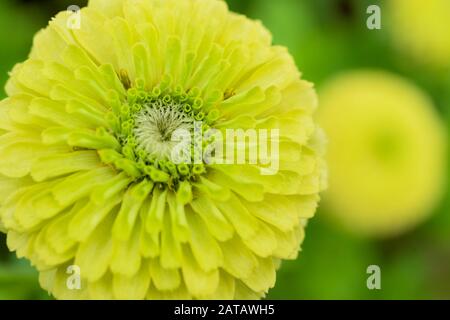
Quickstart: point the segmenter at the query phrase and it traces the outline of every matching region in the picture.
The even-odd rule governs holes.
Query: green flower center
[[[112,133],[120,143],[122,149],[118,152],[109,150],[100,152],[103,161],[109,164],[113,164],[116,168],[124,171],[137,179],[146,178],[175,188],[179,181],[190,180],[196,180],[198,176],[206,172],[205,164],[194,160],[195,153],[194,148],[206,143],[197,139],[195,133],[196,129],[202,137],[203,132],[210,128],[218,118],[218,112],[216,108],[205,112],[203,100],[200,96],[200,90],[194,88],[186,92],[181,87],[169,88],[166,81],[162,81],[162,83],[151,90],[146,90],[141,84],[127,89],[126,101],[116,101],[112,114]],[[173,161],[173,155],[179,153],[180,138],[177,134],[188,135],[191,142],[190,146],[184,154],[188,161]]]
[[[380,161],[385,164],[391,164],[396,162],[399,158],[402,152],[402,144],[400,138],[398,134],[389,130],[379,131],[374,137],[372,143],[372,149],[376,159]]]

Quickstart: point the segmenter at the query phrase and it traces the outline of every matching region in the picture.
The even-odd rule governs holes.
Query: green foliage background
[[[379,241],[358,238],[345,233],[326,220],[323,209],[319,210],[307,227],[307,236],[298,260],[283,263],[278,275],[277,285],[269,294],[268,298],[275,299],[450,299],[450,217],[449,198],[448,194],[429,221],[409,233],[397,238]],[[426,70],[407,61],[393,46],[393,40],[385,26],[380,30],[371,31],[366,28],[366,9],[369,4],[379,4],[383,10],[383,2],[362,0],[227,0],[233,10],[263,21],[273,34],[275,43],[288,46],[305,78],[319,86],[336,73],[357,68],[379,68],[392,71],[408,78],[431,95],[439,112],[448,125],[448,111],[450,107],[450,74],[441,70]],[[78,0],[63,1],[1,0],[0,8],[0,84],[4,84],[13,65],[26,59],[35,32],[45,26],[50,17],[72,4],[85,5],[86,1]],[[49,299],[48,295],[39,288],[36,272],[23,260],[19,260],[7,250],[5,236],[0,234],[0,299]],[[382,289],[370,291],[366,286],[366,267],[373,264],[380,265],[382,272]],[[0,98],[6,96],[1,90]]]

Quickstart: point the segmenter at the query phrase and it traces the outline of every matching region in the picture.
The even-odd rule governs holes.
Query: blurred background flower
[[[348,105],[344,103],[335,104],[329,87],[340,86],[342,93],[341,101],[360,92],[365,92],[374,98],[371,110],[379,110],[400,117],[410,117],[411,137],[395,144],[387,143],[389,154],[403,149],[408,142],[414,143],[414,137],[432,142],[441,129],[448,139],[450,100],[449,46],[448,25],[449,1],[373,0],[227,0],[233,10],[263,21],[273,34],[275,43],[288,46],[305,78],[312,81],[324,95],[320,100],[323,107],[341,111],[343,117],[352,118]],[[405,205],[400,206],[393,196],[387,198],[393,216],[403,210],[404,219],[388,233],[390,237],[362,237],[347,230],[357,228],[360,232],[362,227],[352,223],[358,210],[344,210],[332,201],[325,200],[316,216],[308,226],[308,232],[299,260],[283,263],[278,275],[277,286],[268,294],[271,299],[413,299],[450,298],[450,212],[448,188],[448,174],[440,173],[439,164],[444,161],[448,170],[448,158],[436,151],[427,151],[429,169],[417,165],[417,159],[405,159],[390,176],[393,185],[386,185],[386,190],[398,183],[406,183],[399,177],[411,173],[413,182],[419,175],[427,179],[414,195],[403,194]],[[24,60],[31,46],[33,34],[44,25],[50,17],[71,5],[85,6],[86,0],[9,0],[0,2],[0,81],[4,84],[14,63]],[[4,236],[0,235],[0,299],[24,299],[49,297],[38,286],[36,273],[27,264],[7,252]],[[366,28],[367,6],[377,3],[381,9],[381,30],[370,30]],[[368,290],[366,286],[368,265],[378,265],[381,269],[381,290]],[[329,167],[349,168],[360,165],[355,154],[358,149],[349,147],[345,149],[347,161],[332,163]],[[365,80],[358,80],[353,72],[362,69],[381,70],[377,77],[364,76]],[[361,195],[359,208],[369,210],[374,205],[372,201],[363,202],[365,190],[361,189],[349,196]],[[357,182],[362,183],[371,175],[375,185],[383,186],[382,176],[377,177],[371,169]],[[346,128],[356,135],[367,132],[357,117],[357,125]],[[331,181],[329,191],[323,196],[337,199],[342,196]],[[332,133],[328,138],[330,147],[329,157],[333,158],[333,145],[339,145]],[[376,226],[364,218],[366,231]],[[348,220],[348,228],[341,228],[342,220],[330,216]],[[425,145],[426,150],[440,150],[438,146]],[[373,125],[382,125],[387,122],[371,119]],[[344,181],[339,188],[353,190]],[[386,153],[386,143],[381,143],[382,154]],[[411,150],[411,155],[420,154],[420,150]],[[352,81],[344,79],[345,74],[351,75]],[[400,104],[402,111],[395,111]],[[441,185],[439,178],[446,180]]]
[[[388,13],[388,23],[391,30],[392,40],[399,50],[415,59],[417,63],[420,63],[436,69],[440,68],[448,71],[450,67],[450,39],[449,35],[450,25],[450,1],[446,0],[429,0],[425,3],[421,0],[388,0],[386,2]]]
[[[446,141],[446,133],[430,99],[422,92],[404,79],[385,71],[369,71],[365,70],[345,73],[329,81],[319,93],[321,104],[318,115],[319,123],[329,136],[329,144],[327,161],[329,168],[329,190],[324,196],[325,207],[330,206],[330,214],[347,229],[356,234],[372,236],[396,236],[414,227],[428,216],[441,198],[446,171],[445,155]]]

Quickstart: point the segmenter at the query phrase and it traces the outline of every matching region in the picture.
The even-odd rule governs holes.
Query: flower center
[[[178,104],[163,106],[159,103],[149,103],[135,116],[135,124],[134,133],[139,148],[143,149],[151,156],[159,160],[170,160],[172,151],[178,142],[172,139],[173,135],[178,131],[182,131],[190,133],[193,131],[193,125],[194,119],[182,111],[182,106]]]
[[[170,188],[176,188],[180,181],[189,180],[196,180],[198,176],[206,172],[205,163],[194,161],[195,151],[195,146],[202,145],[202,141],[198,142],[195,137],[199,130],[201,137],[205,130],[213,126],[219,115],[218,110],[210,105],[204,105],[204,101],[200,96],[201,91],[197,88],[192,88],[188,91],[184,91],[180,86],[168,88],[171,81],[168,77],[158,85],[149,90],[139,80],[134,87],[127,82],[127,94],[125,100],[117,99],[112,101],[112,109],[108,119],[111,125],[110,131],[120,143],[120,148],[113,150],[100,150],[99,154],[103,162],[112,165],[138,180],[143,178],[152,180],[162,186],[166,185]],[[189,145],[185,146],[186,134],[190,140]],[[183,161],[178,161],[181,154]],[[184,144],[181,149],[178,144]],[[174,161],[173,156],[179,157]]]

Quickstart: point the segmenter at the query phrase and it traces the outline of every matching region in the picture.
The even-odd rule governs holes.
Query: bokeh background
[[[344,230],[327,218],[333,207],[321,206],[315,218],[308,225],[306,238],[299,257],[296,261],[285,262],[280,269],[276,286],[267,297],[273,299],[450,299],[450,213],[448,189],[447,185],[442,187],[444,195],[426,221],[405,233],[387,238],[362,237]],[[389,9],[385,3],[391,1],[358,0],[228,0],[231,9],[262,21],[272,31],[275,43],[289,47],[305,79],[314,82],[318,89],[337,74],[348,71],[370,68],[385,70],[405,78],[430,96],[448,135],[450,102],[450,54],[447,66],[424,63],[429,55],[425,52],[423,59],[410,57],[408,50],[401,50],[402,35],[391,30],[385,19]],[[25,60],[31,46],[33,35],[55,14],[71,5],[85,6],[86,1],[78,0],[1,0],[0,5],[0,81],[2,88],[7,79],[8,73],[15,63]],[[0,235],[0,299],[49,299],[48,295],[39,288],[36,272],[27,263],[8,252],[4,235]],[[369,30],[366,26],[367,15],[366,10],[371,3],[381,6],[382,30]],[[366,270],[369,265],[378,265],[381,269],[381,290],[368,290],[366,283],[368,276]],[[450,35],[450,20],[446,30],[441,30],[444,26],[431,23],[429,27],[441,28],[432,34]],[[422,1],[428,12],[439,14],[439,7],[432,8],[428,1]],[[413,25],[417,16],[411,15],[410,20]],[[4,90],[0,90],[0,99],[5,96]]]

